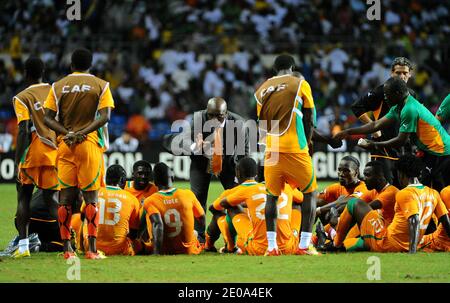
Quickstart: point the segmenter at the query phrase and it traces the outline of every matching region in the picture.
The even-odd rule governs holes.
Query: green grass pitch
[[[138,256],[132,257],[118,256],[96,261],[80,259],[80,282],[450,282],[450,254],[440,253],[427,254],[422,252],[414,255],[396,253],[381,254],[367,252],[365,253],[354,253],[328,254],[315,257],[305,256],[257,257],[203,253],[197,256]],[[5,258],[0,259],[0,282],[68,282],[67,273],[72,266],[56,253],[37,253],[28,259],[16,260]],[[4,249],[10,240],[16,233],[13,223],[16,204],[15,185],[0,185],[0,250]],[[370,256],[379,257],[381,279],[377,281],[369,280],[367,275],[374,277]],[[221,188],[220,183],[212,183],[209,195],[209,203],[220,194]],[[189,183],[177,183],[179,188],[189,188]],[[215,244],[219,248],[223,243],[221,239]],[[328,183],[320,183],[321,189]]]

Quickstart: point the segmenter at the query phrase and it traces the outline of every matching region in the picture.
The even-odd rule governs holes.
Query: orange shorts
[[[102,243],[99,239],[97,242],[97,249],[98,249],[105,253],[105,255],[121,255],[134,256],[135,254],[134,249],[133,251],[132,241],[128,238],[126,238],[124,242],[118,245],[117,244],[111,245],[111,243]]]
[[[234,216],[232,222],[237,234],[236,246],[240,248],[243,253],[254,254],[255,250],[254,243],[252,243],[253,233],[252,234],[253,226],[247,214],[242,213]],[[264,248],[263,254],[266,252]],[[257,248],[256,251],[260,251]]]
[[[425,235],[420,242],[419,247],[422,250],[426,252],[440,251],[445,252],[450,252],[450,240],[445,234],[444,236],[445,230],[440,230],[439,226],[437,230],[431,234]]]
[[[104,167],[103,160],[103,154],[101,148],[94,143],[87,140],[70,148],[63,142],[59,145],[58,152],[58,160],[57,164],[59,181],[62,188],[77,187],[84,191],[90,191],[97,190],[100,188],[102,177],[102,171]]]
[[[383,218],[380,213],[376,210],[372,210],[364,217],[361,223],[360,227],[360,231],[361,237],[364,241],[365,246],[371,250],[369,251],[382,252],[401,252],[405,250],[400,247],[389,237],[387,232],[388,230]]]
[[[265,155],[264,174],[267,192],[272,195],[279,196],[285,187],[285,183],[289,183],[292,188],[297,188],[304,193],[311,193],[317,189],[317,182],[311,157],[306,153],[279,153],[267,152]]]
[[[282,254],[285,255],[289,255],[294,254],[294,253],[298,246],[299,242],[299,237],[297,236],[293,233],[286,243],[279,244],[279,248]]]
[[[19,180],[21,184],[25,185],[32,184],[42,189],[55,190],[60,190],[57,175],[57,169],[53,166],[40,166],[42,167],[21,168],[19,174]]]
[[[356,238],[360,236],[360,231],[357,224],[355,224],[348,232],[346,238]]]
[[[32,142],[24,154],[19,164],[19,173],[18,177],[20,182],[23,184],[32,184],[40,188],[45,189],[59,190],[59,183],[57,177],[56,165],[57,155],[57,150],[42,142],[37,135],[33,131],[32,136]]]

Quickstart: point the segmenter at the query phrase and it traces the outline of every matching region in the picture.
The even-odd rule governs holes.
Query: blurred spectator
[[[150,123],[146,120],[144,116],[137,114],[136,115],[132,115],[129,119],[127,123],[126,130],[130,135],[136,138],[140,141],[146,141],[147,139],[147,135],[151,128],[151,127]]]
[[[297,55],[300,71],[311,84],[319,120],[326,109],[339,112],[339,116],[348,117],[348,105],[355,97],[387,80],[390,62],[397,56],[406,56],[417,64],[416,74],[409,82],[427,107],[435,108],[449,88],[450,78],[450,61],[448,39],[450,32],[448,0],[383,1],[383,17],[381,21],[368,22],[366,14],[367,6],[364,0],[327,1],[283,0],[207,1],[203,0],[133,1],[95,1],[87,7],[90,17],[84,22],[68,22],[65,14],[66,6],[62,0],[26,1],[5,1],[0,12],[0,117],[3,122],[14,116],[10,100],[24,85],[22,62],[29,54],[38,55],[46,62],[45,82],[53,82],[69,71],[70,53],[76,46],[90,47],[94,53],[93,73],[103,77],[109,81],[116,104],[113,114],[117,115],[113,133],[116,137],[127,127],[138,140],[148,140],[151,132],[157,138],[158,131],[150,132],[150,123],[164,125],[202,108],[210,96],[225,96],[231,108],[246,117],[256,117],[252,93],[263,79],[272,76],[270,55],[286,52]]]
[[[6,128],[4,124],[5,123],[0,123],[0,153],[6,153],[10,151],[13,141],[13,137],[10,133],[6,132]]]
[[[110,149],[111,151],[130,152],[135,152],[137,149],[139,145],[139,141],[135,138],[130,135],[127,131],[124,131],[120,137],[119,137],[111,144]]]

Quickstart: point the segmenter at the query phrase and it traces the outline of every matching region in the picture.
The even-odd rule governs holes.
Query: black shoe
[[[316,246],[318,250],[323,250],[324,248],[325,243],[327,239],[327,235],[324,229],[323,225],[319,220],[316,225],[316,229],[315,230],[317,238],[317,246]]]

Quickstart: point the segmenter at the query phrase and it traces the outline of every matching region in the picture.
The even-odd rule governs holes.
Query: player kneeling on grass
[[[139,210],[140,206],[138,200],[130,193],[124,190],[126,179],[126,171],[119,165],[112,165],[107,169],[106,176],[106,188],[101,188],[98,195],[99,221],[97,232],[97,249],[103,252],[107,255],[135,255],[132,245],[132,241],[136,238],[139,226]],[[88,247],[87,226],[82,229],[83,239],[79,244],[79,250],[86,251]]]
[[[388,227],[382,215],[377,210],[373,210],[367,203],[357,198],[350,199],[340,217],[334,240],[334,245],[338,247],[342,246],[348,231],[354,224],[358,224],[360,230],[361,236],[360,240],[355,243],[355,245],[362,246],[369,250],[379,252],[406,252],[415,253],[431,219],[433,213],[439,218],[439,222],[443,225],[448,235],[450,235],[450,223],[447,210],[439,195],[439,193],[432,189],[419,183],[418,178],[422,169],[422,164],[419,159],[411,155],[405,155],[399,158],[397,164],[400,186],[405,187],[396,194],[395,214],[392,222]]]
[[[355,196],[366,202],[373,210],[378,209],[382,216],[386,225],[388,225],[392,222],[394,215],[395,197],[398,191],[396,187],[388,183],[387,179],[388,177],[385,167],[380,161],[372,161],[367,163],[364,172],[365,185],[368,191],[366,191],[360,196]],[[346,249],[355,248],[354,243],[358,240],[354,238],[359,237],[360,233],[357,225],[354,225],[351,231],[347,235],[344,244]],[[348,200],[355,197],[351,195],[347,197],[339,199],[339,200],[335,207],[339,210],[336,212],[340,213],[343,211]],[[329,226],[330,234],[331,234],[330,239],[333,239],[336,233],[334,229],[337,223],[337,220],[332,220],[333,227]],[[329,246],[324,246],[325,249],[330,248]]]
[[[202,248],[194,232],[194,219],[204,228],[205,224],[205,216],[203,208],[192,191],[187,189],[178,189],[172,186],[173,182],[173,173],[165,163],[157,163],[154,168],[154,179],[155,185],[159,188],[158,192],[145,199],[144,204],[144,208],[150,218],[152,224],[153,246],[153,254],[199,254]]]
[[[450,252],[450,238],[445,228],[445,224],[439,224],[436,231],[431,234],[425,235],[419,245],[419,247],[425,251],[441,251]],[[446,206],[448,211],[450,212],[450,186],[446,186],[441,192],[440,195],[442,200]]]
[[[264,214],[266,203],[266,189],[264,184],[256,182],[257,166],[256,162],[250,158],[244,158],[240,160],[236,169],[236,175],[240,185],[228,191],[213,203],[209,210],[214,214],[226,209],[229,217],[228,221],[226,216],[221,216],[218,220],[219,227],[224,237],[226,245],[226,250],[239,253],[244,252],[250,255],[265,255],[267,251],[267,242],[265,218]],[[291,254],[295,253],[298,247],[298,232],[300,225],[301,214],[297,215],[297,220],[295,232],[291,226],[292,204],[294,191],[290,188],[279,197],[277,204],[278,216],[277,227],[277,244],[282,254]],[[237,233],[237,237],[236,246],[240,249],[235,249],[234,240],[229,237],[229,230],[232,224]],[[300,194],[297,199],[300,203],[304,197]],[[248,212],[241,207],[246,205]]]

